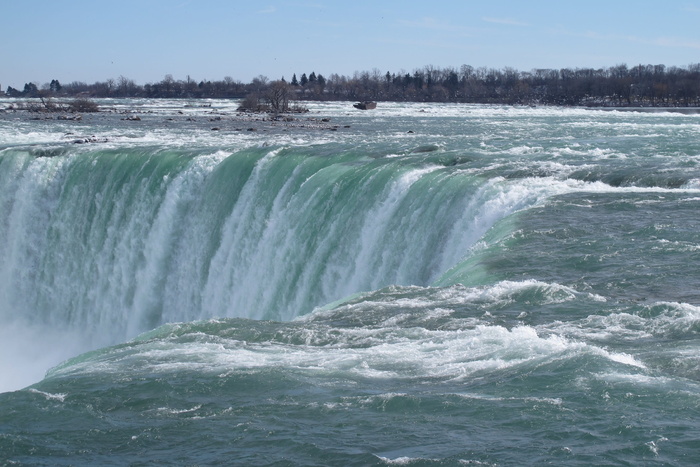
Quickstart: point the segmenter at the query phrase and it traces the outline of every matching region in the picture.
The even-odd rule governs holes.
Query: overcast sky
[[[355,71],[410,72],[426,66],[459,68],[462,64],[493,68],[513,67],[524,72],[538,68],[608,67],[620,64],[660,64],[683,67],[700,62],[700,0],[496,0],[492,1],[452,0],[288,0],[59,0],[0,0],[0,86],[22,88],[27,81],[41,85],[57,78],[63,84],[75,81],[93,82],[124,76],[140,84],[159,82],[168,73],[176,79],[220,80],[227,76],[247,83],[260,74],[274,80],[304,73],[353,75]]]

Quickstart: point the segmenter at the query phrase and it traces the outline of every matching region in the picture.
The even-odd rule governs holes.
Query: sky
[[[271,79],[301,77],[301,73],[351,76],[356,72],[407,73],[426,67],[459,69],[463,65],[502,69],[508,66],[524,72],[540,68],[605,68],[623,64],[647,64],[686,67],[700,61],[700,0],[479,0],[244,0],[0,0],[0,90],[10,86],[20,89],[30,81],[40,86],[55,79],[64,84],[79,80],[89,84],[123,76],[141,85],[161,81],[167,74],[178,80],[221,80],[227,77],[246,83],[261,75]]]

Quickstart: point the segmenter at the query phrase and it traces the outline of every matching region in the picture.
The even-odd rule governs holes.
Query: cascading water
[[[495,221],[537,199],[537,190],[508,190],[503,180],[487,182],[465,170],[444,167],[428,159],[363,158],[346,149],[330,155],[315,155],[312,148],[281,148],[208,153],[154,149],[129,149],[71,152],[44,158],[30,150],[5,150],[0,168],[6,181],[2,189],[2,282],[0,286],[4,319],[81,332],[93,346],[119,342],[164,323],[221,317],[287,320],[350,294],[394,284],[427,285],[456,263]]]
[[[166,464],[425,465],[500,465],[697,464],[698,412],[698,268],[700,250],[698,125],[696,116],[585,111],[570,109],[383,103],[371,112],[355,111],[350,104],[312,103],[313,124],[303,116],[293,123],[244,121],[259,130],[247,133],[227,100],[179,114],[180,102],[137,102],[136,107],[148,109],[141,121],[121,120],[119,110],[84,117],[83,121],[30,120],[20,114],[0,113],[0,392],[0,449],[0,464],[55,465]],[[222,113],[215,132],[210,128],[210,112]]]

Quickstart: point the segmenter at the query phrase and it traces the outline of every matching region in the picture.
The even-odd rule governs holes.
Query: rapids
[[[173,101],[104,101],[103,112],[75,121],[30,119],[23,113],[0,113],[0,391],[0,461],[3,465],[244,464],[336,465],[601,464],[692,465],[700,460],[693,444],[700,434],[698,353],[700,229],[700,115],[607,112],[578,109],[381,103],[374,111],[358,112],[348,103],[308,103],[311,112],[290,123],[236,116],[234,101],[210,101],[204,106]],[[141,121],[124,120],[125,111],[139,113]]]

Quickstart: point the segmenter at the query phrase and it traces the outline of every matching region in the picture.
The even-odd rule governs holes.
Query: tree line
[[[611,67],[595,69],[591,68],[535,69],[526,72],[507,67],[500,69],[463,65],[459,68],[442,68],[427,66],[413,71],[383,72],[377,69],[355,73],[351,76],[331,74],[326,77],[313,71],[309,74],[293,75],[289,82],[285,78],[271,80],[261,75],[246,83],[227,77],[217,81],[185,79],[177,80],[168,74],[159,82],[140,85],[123,76],[91,84],[76,81],[63,85],[56,79],[39,87],[36,83],[27,83],[22,91],[8,86],[5,94],[12,97],[58,97],[73,96],[96,97],[199,98],[245,98],[249,101],[270,105],[272,98],[284,105],[274,110],[286,110],[290,100],[334,100],[491,103],[532,105],[600,106],[700,106],[700,64],[692,64],[686,67],[667,67],[663,65],[638,65],[630,67],[622,64]]]

